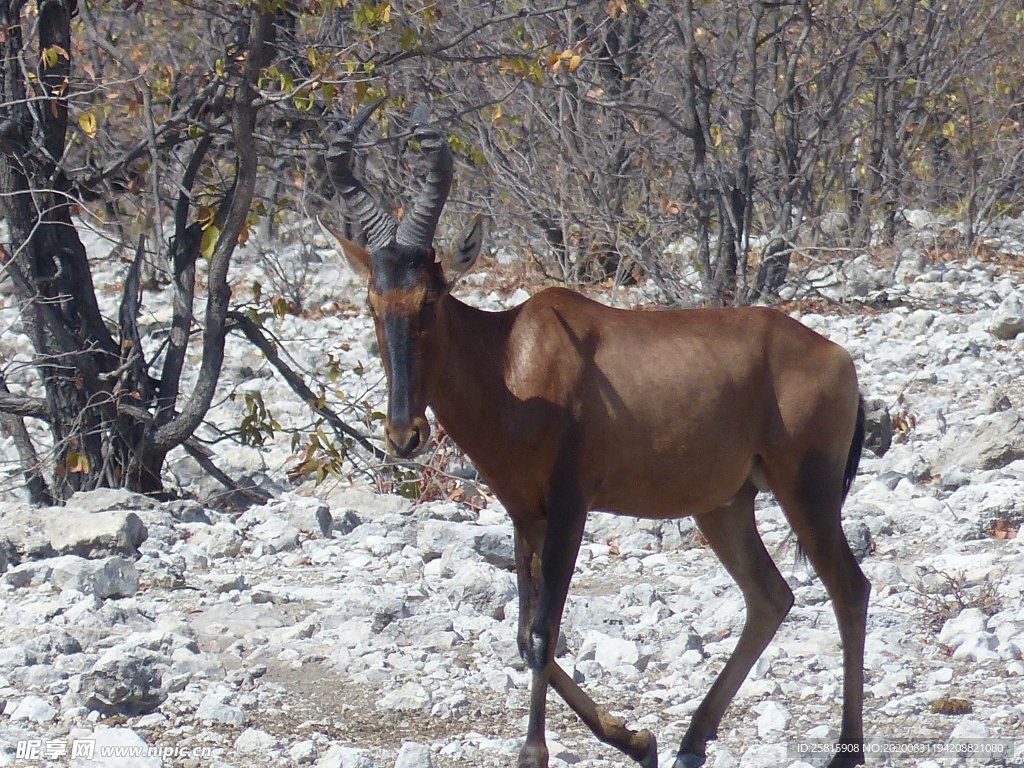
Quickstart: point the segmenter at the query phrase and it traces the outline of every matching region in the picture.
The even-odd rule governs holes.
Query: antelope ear
[[[370,276],[370,255],[367,250],[344,237],[323,219],[317,215],[316,220],[329,242],[334,242],[338,249],[344,256],[354,271],[360,276]]]
[[[440,260],[445,274],[446,281],[451,287],[462,276],[471,270],[476,263],[480,252],[484,236],[484,216],[478,213],[473,218],[469,225],[452,241],[450,249]]]

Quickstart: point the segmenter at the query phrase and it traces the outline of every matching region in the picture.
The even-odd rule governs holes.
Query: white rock
[[[588,631],[585,636],[578,655],[580,659],[592,658],[598,664],[606,670],[615,670],[625,667],[635,672],[641,665],[641,656],[639,644],[634,641],[619,637],[614,637],[598,631]]]
[[[186,527],[190,534],[189,543],[203,550],[209,557],[216,558],[237,556],[241,550],[243,536],[236,526],[226,522],[219,522],[212,525],[194,524]]]
[[[1014,292],[1004,298],[993,314],[989,330],[997,339],[1006,340],[1013,339],[1024,330],[1024,293]]]
[[[87,513],[70,506],[65,509],[47,510],[43,517],[45,533],[55,551],[60,553],[75,554],[85,557],[100,557],[116,553],[134,554],[148,536],[147,528],[136,513],[128,511],[110,511]],[[75,503],[73,497],[69,504]]]
[[[250,530],[250,534],[264,545],[272,553],[286,551],[294,548],[298,545],[299,531],[287,520],[277,517],[272,517],[255,526]]]
[[[955,726],[949,736],[950,740],[961,739],[983,739],[991,737],[990,729],[982,722],[973,718],[962,718]]]
[[[429,561],[449,553],[456,553],[460,548],[470,550],[490,564],[500,568],[511,568],[514,564],[514,555],[511,525],[475,525],[439,519],[427,519],[417,532],[416,545],[424,559]]]
[[[431,696],[423,686],[415,682],[408,682],[403,685],[386,693],[376,704],[377,708],[382,710],[405,711],[418,710],[430,708]]]
[[[943,624],[938,637],[939,642],[954,649],[968,637],[984,631],[988,626],[988,619],[982,611],[976,608],[964,608],[956,617],[949,619]]]
[[[520,286],[508,297],[508,307],[516,306],[526,301],[531,298],[531,294]]]
[[[10,718],[15,721],[24,720],[36,723],[44,723],[52,721],[57,716],[57,709],[51,705],[49,701],[39,696],[30,695],[20,701],[11,713]]]
[[[892,276],[893,282],[898,285],[906,285],[912,282],[923,273],[927,265],[927,258],[925,254],[915,249],[908,249],[902,252],[893,269]]]
[[[241,727],[246,724],[246,718],[244,712],[238,707],[227,704],[227,699],[232,696],[232,691],[222,686],[216,690],[206,695],[200,703],[196,710],[196,718],[201,721],[205,721]]]
[[[76,693],[80,694],[86,706],[105,715],[124,714],[132,715],[149,713],[167,698],[167,692],[163,687],[163,669],[169,660],[167,656],[145,648],[125,646],[113,647],[103,655],[91,669],[82,674],[78,680]]]
[[[148,755],[149,744],[130,728],[99,725],[91,732],[73,732],[71,741],[92,742],[91,754],[81,756],[71,760],[70,768],[162,768],[163,762],[161,757]]]
[[[504,606],[517,595],[517,588],[514,576],[510,573],[481,562],[474,562],[457,569],[451,579],[444,582],[444,588],[453,606],[457,608],[465,604],[472,607],[475,611],[486,616],[496,617],[504,610]]]
[[[76,555],[65,555],[60,557],[49,559],[46,563],[53,569],[49,579],[57,589],[72,589],[104,599],[114,597],[127,597],[135,594],[139,587],[139,574],[134,564],[119,556],[114,556],[99,560],[89,560]]]
[[[234,743],[234,747],[236,751],[242,754],[246,754],[263,755],[278,744],[277,738],[273,735],[263,730],[254,728],[248,728],[237,737]]]
[[[779,768],[779,766],[788,766],[787,753],[787,747],[783,744],[763,744],[750,747],[743,754],[738,764],[746,768]]]
[[[977,661],[985,661],[998,659],[999,655],[995,652],[998,645],[998,639],[989,632],[983,631],[969,635],[959,643],[953,653],[953,659],[973,659]]]
[[[941,220],[937,219],[931,212],[921,209],[903,209],[903,215],[905,220],[912,229],[919,230],[930,228],[941,224]]]
[[[330,537],[334,521],[328,504],[321,499],[300,496],[293,493],[288,493],[273,501],[263,509],[268,512],[272,512],[286,520],[291,526],[303,533],[325,537]]]
[[[288,757],[295,763],[299,765],[306,765],[311,764],[315,761],[317,751],[314,741],[307,739],[294,743],[288,750]]]
[[[316,762],[316,768],[374,768],[374,761],[368,756],[364,750],[336,744],[332,744],[326,753]]]
[[[790,711],[783,705],[773,700],[769,700],[760,703],[753,708],[759,713],[756,719],[756,725],[759,738],[765,738],[772,735],[784,732],[791,718]]]
[[[407,741],[402,744],[395,764],[395,768],[432,768],[432,760],[430,750],[427,745],[420,743]]]

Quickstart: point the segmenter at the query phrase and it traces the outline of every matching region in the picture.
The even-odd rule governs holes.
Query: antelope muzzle
[[[385,434],[387,449],[395,455],[401,458],[410,458],[422,451],[429,441],[430,433],[430,428],[425,416],[416,416],[409,420],[387,421],[385,425]]]

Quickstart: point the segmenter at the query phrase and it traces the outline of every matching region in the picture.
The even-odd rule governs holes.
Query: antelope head
[[[388,404],[384,433],[388,450],[402,458],[410,457],[425,448],[431,432],[425,415],[429,394],[437,376],[436,356],[442,307],[457,279],[474,265],[482,243],[483,218],[478,214],[442,258],[437,257],[433,244],[437,224],[451,187],[453,160],[446,138],[428,124],[426,111],[419,107],[413,115],[413,132],[427,158],[427,175],[411,210],[399,221],[381,207],[352,172],[351,162],[353,146],[366,121],[384,99],[363,108],[334,138],[327,158],[332,178],[350,211],[360,221],[366,242],[366,248],[349,240],[321,220],[321,226],[355,270],[368,277],[368,307],[373,318],[387,380]]]

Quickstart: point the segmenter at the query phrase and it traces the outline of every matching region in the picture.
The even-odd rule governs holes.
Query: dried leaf
[[[945,696],[933,701],[931,707],[931,711],[936,714],[951,715],[963,715],[973,712],[973,703],[967,699]]]
[[[90,462],[87,456],[83,453],[76,451],[68,451],[66,458],[67,471],[73,473],[79,473],[84,474],[89,472],[91,468]]]

